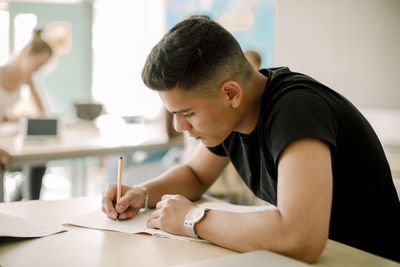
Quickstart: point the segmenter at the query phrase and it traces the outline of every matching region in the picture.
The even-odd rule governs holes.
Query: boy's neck
[[[241,105],[241,114],[242,114],[240,122],[235,130],[244,134],[250,134],[256,127],[259,119],[262,97],[268,78],[263,75],[257,71],[254,71],[249,81],[244,89],[243,96],[243,105]]]

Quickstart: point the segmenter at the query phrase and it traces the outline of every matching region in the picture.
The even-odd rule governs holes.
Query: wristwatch
[[[200,238],[195,231],[194,226],[195,228],[195,224],[203,219],[206,213],[209,209],[205,209],[197,207],[188,212],[186,215],[184,223],[184,226],[189,236],[193,238],[200,239]]]

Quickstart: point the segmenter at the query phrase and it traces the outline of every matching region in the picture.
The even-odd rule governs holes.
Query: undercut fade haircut
[[[179,23],[172,28],[153,48],[148,56],[142,71],[142,78],[146,86],[154,90],[164,91],[172,89],[178,86],[183,89],[188,91],[199,87],[201,91],[208,94],[210,90],[215,90],[216,83],[221,83],[229,79],[235,79],[246,83],[251,73],[252,67],[245,57],[238,43],[232,35],[225,29],[214,21],[203,16],[194,16]]]

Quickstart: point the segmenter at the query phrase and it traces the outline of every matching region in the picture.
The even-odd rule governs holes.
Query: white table
[[[106,266],[170,266],[196,262],[204,260],[213,259],[236,254],[236,252],[208,243],[175,240],[150,236],[89,229],[68,226],[68,231],[47,237],[21,240],[17,239],[0,240],[0,264],[5,267],[24,266],[95,266],[99,267]],[[0,203],[0,212],[24,218],[36,222],[51,225],[59,225],[71,218],[100,208],[100,198],[90,198],[86,197],[51,201],[35,201]],[[367,267],[371,266],[399,267],[400,264],[385,259],[328,239],[328,244],[314,266],[350,267],[357,266]],[[251,267],[251,262],[247,265]]]
[[[107,117],[99,120],[95,123],[86,121],[74,121],[62,123],[60,130],[60,137],[57,139],[48,139],[37,142],[26,142],[21,134],[6,136],[0,136],[0,147],[12,155],[14,161],[9,168],[17,167],[22,168],[26,178],[30,177],[29,173],[31,166],[43,165],[52,160],[67,159],[81,159],[90,156],[94,156],[116,154],[126,154],[141,150],[150,151],[159,151],[168,149],[169,147],[182,145],[182,140],[169,140],[166,133],[161,124],[156,122],[150,123],[139,123],[127,124],[115,118]],[[78,171],[72,172],[72,178],[78,179],[78,189],[75,195],[84,195],[86,188],[85,165],[81,163],[81,176]],[[0,200],[3,200],[3,175],[0,174]],[[23,191],[24,198],[30,199],[29,193],[30,189],[24,186]],[[30,183],[23,183],[26,185]]]

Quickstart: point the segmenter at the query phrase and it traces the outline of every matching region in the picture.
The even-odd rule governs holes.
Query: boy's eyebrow
[[[185,113],[191,110],[191,108],[186,108],[188,109],[183,109],[176,111],[171,112],[172,115],[177,114]]]

